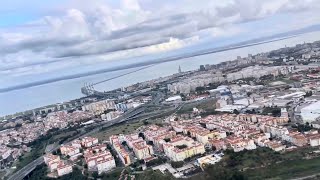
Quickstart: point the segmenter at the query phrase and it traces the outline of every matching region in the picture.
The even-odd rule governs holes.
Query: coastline
[[[107,91],[127,86],[133,84],[171,75],[177,72],[180,65],[181,65],[183,71],[188,71],[198,69],[199,65],[210,64],[218,64],[218,63],[234,59],[239,55],[241,56],[245,56],[249,54],[256,54],[280,48],[286,46],[293,46],[300,43],[307,42],[312,42],[319,39],[314,38],[314,33],[308,33],[299,36],[274,42],[265,43],[248,47],[243,47],[231,50],[196,56],[196,57],[183,58],[178,60],[160,63],[156,64],[149,68],[130,74],[130,76],[123,76],[95,86],[99,90]],[[127,69],[105,73],[97,74],[69,80],[65,80],[47,84],[1,93],[0,94],[0,106],[3,107],[0,116],[4,116],[37,108],[53,104],[65,102],[83,97],[80,90],[84,83],[92,83],[105,80],[138,69],[136,68]]]

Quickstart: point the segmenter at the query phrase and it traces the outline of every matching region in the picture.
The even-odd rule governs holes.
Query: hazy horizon
[[[95,71],[106,65],[112,67],[140,62],[140,59],[157,59],[167,54],[181,53],[199,49],[207,49],[278,34],[282,33],[298,31],[302,29],[314,26],[319,26],[320,15],[317,10],[320,5],[319,0],[278,0],[262,1],[254,0],[244,1],[240,0],[210,1],[203,3],[187,0],[178,1],[122,0],[117,1],[113,0],[49,0],[44,2],[37,0],[24,1],[20,0],[4,0],[0,9],[0,89],[36,82]]]

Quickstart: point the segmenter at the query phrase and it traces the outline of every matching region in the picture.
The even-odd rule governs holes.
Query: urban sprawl
[[[76,169],[81,171],[83,176],[94,178],[101,177],[120,169],[121,173],[116,179],[140,179],[136,172],[143,172],[151,169],[176,178],[188,178],[203,173],[208,165],[214,165],[224,160],[226,151],[236,153],[266,148],[278,153],[297,151],[302,148],[311,148],[320,146],[320,80],[320,42],[301,44],[255,55],[250,54],[244,58],[239,56],[234,60],[212,65],[201,65],[199,70],[184,72],[182,67],[177,67],[177,73],[167,77],[163,77],[107,92],[99,92],[89,85],[81,89],[88,96],[78,99],[3,117],[1,122],[0,141],[0,167],[9,179],[22,179],[44,163],[46,168],[46,176],[52,178],[62,177],[72,173]],[[313,149],[314,154],[319,152]]]

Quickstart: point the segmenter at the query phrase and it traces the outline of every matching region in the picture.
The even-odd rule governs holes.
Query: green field
[[[137,180],[173,180],[175,179],[170,173],[164,174],[158,170],[155,171],[150,169],[145,171],[141,174],[137,174],[136,177]]]
[[[258,168],[250,170],[247,170],[244,174],[250,179],[289,179],[295,177],[302,177],[315,174],[320,172],[320,157],[316,158],[307,160],[306,159],[294,160],[285,161],[280,163],[272,164],[270,166],[262,168]]]
[[[209,99],[203,102],[196,102],[183,105],[183,106],[177,113],[179,114],[190,113],[192,112],[194,107],[207,111],[214,111],[215,109],[215,107],[216,99]]]

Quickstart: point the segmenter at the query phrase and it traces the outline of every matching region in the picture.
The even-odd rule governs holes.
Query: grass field
[[[209,99],[203,102],[196,102],[188,104],[186,104],[176,113],[181,114],[188,113],[192,112],[194,107],[207,111],[213,111],[215,109],[215,105],[216,101],[215,99]]]
[[[61,133],[52,137],[50,140],[51,142],[55,142],[67,137],[68,137],[74,134],[74,133],[78,133],[75,131],[66,131],[68,132]]]
[[[320,157],[315,157],[312,159],[306,159],[306,157],[310,157],[310,154],[315,155],[317,154],[311,153],[316,149],[311,147],[303,147],[290,152],[278,153],[266,148],[259,148],[255,150],[247,151],[243,151],[235,153],[231,151],[225,151],[225,155],[222,161],[212,166],[208,166],[204,173],[195,176],[190,178],[190,180],[224,179],[222,178],[229,179],[235,175],[241,175],[244,179],[253,180],[276,179],[287,179],[303,177],[320,173]]]
[[[250,179],[289,179],[295,177],[301,177],[309,175],[318,173],[320,170],[320,156],[312,159],[305,159],[308,154],[318,148],[310,147],[304,147],[291,152],[285,152],[281,154],[276,153],[271,151],[261,151],[257,150],[253,151],[249,151],[243,154],[240,165],[237,169],[248,167],[250,168],[244,171],[244,175]],[[261,167],[257,165],[264,165]]]
[[[164,174],[162,173],[158,170],[154,171],[150,169],[145,171],[144,170],[143,174],[137,174],[136,177],[137,180],[175,180],[175,179],[172,175],[168,173],[169,174]]]
[[[267,167],[261,168],[257,168],[253,170],[246,170],[245,175],[250,179],[288,179],[296,177],[302,177],[318,173],[320,172],[320,157],[308,160],[304,159],[298,160],[291,160],[282,162],[277,164],[273,164]]]

